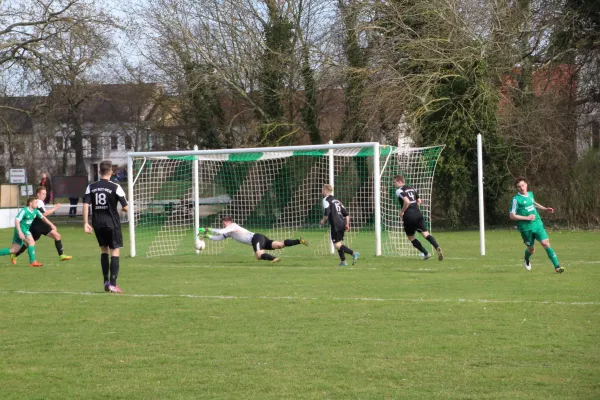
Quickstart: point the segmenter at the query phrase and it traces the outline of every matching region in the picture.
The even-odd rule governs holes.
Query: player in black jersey
[[[72,257],[64,254],[61,235],[56,229],[52,230],[50,226],[37,217],[31,224],[30,231],[35,242],[36,242],[44,235],[54,240],[56,249],[59,256],[59,261],[67,261],[72,259]],[[37,198],[36,207],[44,217],[47,217],[55,212],[60,206],[60,204],[55,204],[53,208],[46,210],[44,201],[47,197],[47,189],[43,186],[41,186],[36,189],[36,196]],[[16,265],[17,261],[16,258],[21,254],[27,250],[27,246],[23,245],[15,254],[11,254],[11,263]]]
[[[404,229],[413,246],[423,253],[423,261],[432,257],[415,236],[416,231],[421,233],[425,239],[431,243],[436,250],[440,261],[444,258],[442,250],[439,246],[435,239],[427,230],[424,219],[419,207],[421,200],[416,189],[405,184],[405,179],[401,174],[394,177],[393,183],[396,188],[396,198],[403,204],[400,215],[404,225]]]
[[[120,249],[123,245],[119,211],[116,204],[121,203],[123,211],[127,211],[128,205],[124,192],[120,185],[109,181],[112,174],[112,162],[103,160],[100,164],[101,180],[93,183],[87,187],[83,202],[83,208],[84,228],[85,232],[91,234],[93,229],[96,236],[98,243],[101,248],[101,264],[104,281],[104,290],[113,293],[123,293],[117,284],[119,269],[119,261]],[[92,226],[88,222],[88,215],[90,205],[92,213]],[[109,251],[110,253],[110,264],[109,261]]]
[[[331,229],[331,239],[338,252],[341,261],[339,266],[347,266],[345,254],[349,254],[353,256],[353,265],[355,265],[358,259],[360,254],[352,250],[343,244],[344,233],[350,229],[350,218],[348,213],[340,201],[338,200],[332,195],[333,189],[332,185],[327,184],[323,186],[322,193],[324,197],[323,202],[324,212],[324,216],[320,223],[322,226],[328,219]]]

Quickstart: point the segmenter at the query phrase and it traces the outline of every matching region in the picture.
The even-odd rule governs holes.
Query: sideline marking
[[[474,299],[431,299],[417,298],[413,299],[407,298],[380,298],[358,297],[315,297],[293,296],[257,296],[211,295],[177,294],[127,294],[113,295],[102,292],[84,292],[50,291],[42,292],[36,291],[16,290],[12,291],[8,290],[0,290],[0,294],[50,295],[104,296],[150,298],[181,298],[204,299],[227,300],[299,300],[308,301],[321,300],[344,301],[391,302],[453,303],[510,304],[534,304],[557,305],[600,305],[600,302],[589,301],[579,302],[520,300]]]

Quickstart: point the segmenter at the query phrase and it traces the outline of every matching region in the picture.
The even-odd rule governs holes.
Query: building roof
[[[0,132],[5,132],[9,130],[13,133],[33,133],[33,116],[39,111],[46,101],[46,97],[36,96],[27,96],[23,97],[0,97]]]
[[[108,123],[138,122],[147,120],[151,115],[155,107],[156,100],[161,92],[160,85],[153,83],[140,83],[136,84],[96,84],[82,86],[75,91],[70,85],[56,85],[52,87],[48,102],[50,108],[56,110],[56,117],[61,121],[67,121],[67,106],[69,101],[83,101],[83,122],[99,124]]]

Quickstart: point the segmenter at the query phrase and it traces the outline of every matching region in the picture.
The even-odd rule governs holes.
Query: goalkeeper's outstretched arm
[[[218,241],[226,239],[226,237],[222,234],[216,230],[212,228],[204,228],[202,227],[198,229],[198,235],[199,237],[209,239],[214,241]],[[212,235],[212,233],[219,233],[216,235]]]

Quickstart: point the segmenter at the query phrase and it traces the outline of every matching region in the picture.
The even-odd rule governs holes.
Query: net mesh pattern
[[[195,200],[194,185],[194,161],[198,159],[198,203],[200,227],[221,228],[221,216],[228,215],[238,224],[255,233],[261,233],[276,241],[304,237],[311,241],[310,250],[315,254],[330,254],[329,226],[321,227],[319,223],[323,216],[322,186],[329,182],[329,154],[327,150],[312,151],[218,154],[181,157],[142,157],[133,159],[134,172],[132,176],[136,253],[148,257],[193,253]],[[382,250],[384,255],[417,255],[416,251],[407,240],[399,216],[401,204],[396,197],[392,182],[395,175],[404,174],[407,184],[417,188],[423,203],[421,207],[426,223],[430,223],[430,209],[434,170],[442,147],[402,150],[382,145],[380,153],[380,169]],[[333,149],[334,179],[334,196],[343,203],[351,216],[351,230],[345,234],[344,243],[350,248],[357,239],[363,249],[367,243],[370,249],[375,249],[375,219],[373,155],[373,148]],[[233,240],[208,241],[203,254],[221,254]],[[283,253],[283,249],[271,252],[276,255]]]

